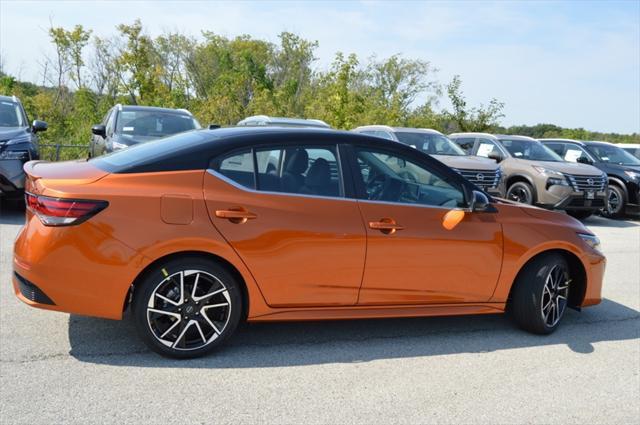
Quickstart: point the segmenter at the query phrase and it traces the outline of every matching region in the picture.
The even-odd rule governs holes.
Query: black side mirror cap
[[[42,131],[46,131],[48,127],[48,125],[46,122],[38,120],[34,120],[32,123],[32,129],[33,133],[41,132]]]
[[[496,161],[496,163],[500,163],[503,159],[503,157],[497,153],[493,152],[491,153],[489,153],[487,157]]]
[[[92,134],[103,137],[106,137],[106,129],[105,125],[97,124],[99,125],[96,125],[92,126],[91,130]]]
[[[579,157],[575,160],[579,163],[586,164],[590,165],[594,163],[589,159],[583,156]]]
[[[490,201],[489,197],[484,193],[476,190],[472,191],[472,196],[470,204],[470,210],[473,212],[497,212],[497,210]]]

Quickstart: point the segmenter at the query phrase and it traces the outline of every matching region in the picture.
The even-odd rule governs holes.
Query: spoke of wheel
[[[176,327],[180,323],[182,319],[179,317],[178,316],[178,320],[165,331],[160,337],[161,339],[163,338]]]
[[[174,301],[156,292],[155,295],[156,296],[161,299],[173,305],[178,306],[181,304],[179,303]]]
[[[147,311],[170,316],[175,318],[179,319],[181,318],[180,314],[152,308],[148,308]]]
[[[186,332],[195,322],[196,321],[189,321],[177,338],[174,342],[172,346],[172,348],[175,348],[180,341],[184,336]]]
[[[200,276],[200,273],[196,273],[196,275],[191,295],[194,300],[196,299],[196,292]]]
[[[220,334],[221,332],[209,318],[206,312],[205,308],[204,307],[201,311],[201,315],[207,322],[216,333],[216,334]]]
[[[207,341],[201,328],[199,323],[196,321],[194,323],[204,343],[208,342]]]
[[[547,302],[542,308],[543,312],[547,310],[548,307],[552,301],[550,298],[548,302],[547,300]]]
[[[196,297],[194,296],[192,297],[194,301],[198,302],[222,292],[226,291],[226,289],[227,288],[223,287],[210,293],[206,294],[202,296]]]

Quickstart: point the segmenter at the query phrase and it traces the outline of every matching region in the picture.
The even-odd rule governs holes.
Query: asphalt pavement
[[[186,361],[168,360],[148,351],[137,338],[130,320],[114,321],[75,316],[29,308],[14,297],[10,281],[12,245],[23,221],[23,210],[3,207],[0,213],[0,420],[1,424],[114,423],[192,424],[261,423],[305,424],[448,423],[637,423],[640,416],[640,222],[590,218],[585,222],[601,239],[608,262],[601,305],[578,312],[569,309],[560,328],[551,336],[535,336],[519,330],[503,315],[432,318],[243,325],[227,346],[209,357]]]

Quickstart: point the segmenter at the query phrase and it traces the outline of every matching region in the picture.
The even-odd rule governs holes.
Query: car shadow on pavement
[[[25,220],[25,207],[23,202],[14,201],[10,202],[4,201],[0,201],[0,224],[9,225],[23,225]]]
[[[574,352],[586,354],[596,351],[593,343],[634,339],[640,338],[638,323],[640,312],[605,298],[599,306],[588,308],[579,313],[569,309],[560,328],[553,335],[543,336],[529,334],[517,328],[503,315],[399,319],[381,319],[321,322],[271,323],[243,324],[224,347],[206,357],[190,360],[167,359],[149,351],[138,338],[129,316],[123,322],[76,316],[70,316],[69,325],[70,354],[79,361],[117,366],[200,368],[255,368],[296,366],[335,363],[356,363],[385,359],[436,356],[464,353],[484,353],[505,350],[554,345],[565,345]]]

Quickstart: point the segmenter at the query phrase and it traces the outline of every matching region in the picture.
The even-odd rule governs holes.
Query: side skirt
[[[270,313],[247,318],[248,322],[275,321],[335,320],[356,319],[387,318],[445,316],[485,314],[496,314],[505,312],[505,303],[482,303],[478,304],[444,304],[432,305],[372,306],[329,307],[317,308],[278,309]]]

